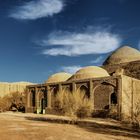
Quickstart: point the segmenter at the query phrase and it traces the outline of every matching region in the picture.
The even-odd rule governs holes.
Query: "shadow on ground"
[[[116,136],[121,136],[135,138],[140,139],[140,132],[139,130],[135,130],[130,128],[126,128],[118,126],[114,126],[105,124],[101,124],[97,123],[93,122],[95,123],[87,124],[82,123],[84,124],[78,124],[78,127],[82,128],[88,131],[101,134],[106,134]]]
[[[140,130],[136,130],[129,127],[125,127],[122,125],[123,126],[108,125],[107,123],[105,124],[93,122],[89,122],[80,120],[76,121],[78,120],[71,120],[55,118],[51,119],[52,118],[35,117],[24,117],[28,120],[40,121],[44,121],[52,123],[69,124],[74,124],[78,127],[87,130],[85,131],[101,134],[103,134],[115,136],[122,136],[131,138],[135,138],[140,139]]]

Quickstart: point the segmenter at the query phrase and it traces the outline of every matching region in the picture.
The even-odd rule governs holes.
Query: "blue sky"
[[[0,71],[0,81],[6,81],[10,82],[19,81],[28,81],[38,83],[43,82],[52,74],[62,71],[73,73],[82,67],[90,65],[101,65],[107,56],[111,54],[111,52],[123,45],[129,45],[137,49],[140,49],[140,0],[23,0],[0,0],[0,62],[1,66]]]

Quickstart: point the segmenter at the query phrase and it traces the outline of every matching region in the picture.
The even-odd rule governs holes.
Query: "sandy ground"
[[[26,119],[29,114],[23,115],[25,114],[9,113],[11,112],[7,113],[1,113],[0,116],[0,140],[140,140],[140,135],[138,132],[127,130],[117,127],[112,127],[105,125],[106,120],[95,120],[93,124],[89,125],[82,124],[80,125],[74,125],[64,124],[52,123],[41,121],[32,120]]]

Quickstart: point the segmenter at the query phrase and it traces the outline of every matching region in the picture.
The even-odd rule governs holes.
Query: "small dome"
[[[104,63],[104,65],[108,65],[117,64],[128,62],[140,60],[140,52],[134,48],[128,46],[124,46],[118,49],[114,52],[113,52],[111,56],[108,57]]]
[[[79,79],[85,79],[94,78],[105,77],[109,76],[108,72],[104,69],[100,67],[94,66],[87,66],[89,67],[85,67],[77,71],[69,80],[73,80],[77,79],[81,80]]]
[[[62,72],[61,73],[57,73],[50,76],[47,81],[44,82],[47,83],[52,83],[59,82],[63,82],[69,79],[72,75],[68,73]]]

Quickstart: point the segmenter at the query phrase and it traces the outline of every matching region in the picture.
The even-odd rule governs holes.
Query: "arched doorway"
[[[45,114],[45,109],[47,106],[47,91],[44,89],[40,90],[40,92],[38,94],[38,102],[37,113]]]
[[[59,94],[60,91],[59,90],[58,84],[57,86],[52,86],[50,90],[51,94],[51,107],[54,107],[55,103],[55,101],[57,94]]]
[[[89,89],[84,85],[83,85],[79,88],[81,93],[85,95],[85,97],[89,97],[88,98],[90,97]]]
[[[117,103],[117,97],[116,92],[113,92],[110,97],[111,99],[110,98],[111,104],[116,105]]]
[[[111,94],[115,92],[115,87],[112,85],[108,83],[101,83],[101,84],[95,87],[94,92],[94,109],[97,110],[106,110],[110,108],[111,102],[111,98],[110,100]],[[113,96],[112,97],[113,99]]]
[[[31,106],[34,107],[35,107],[35,90],[31,90]]]

